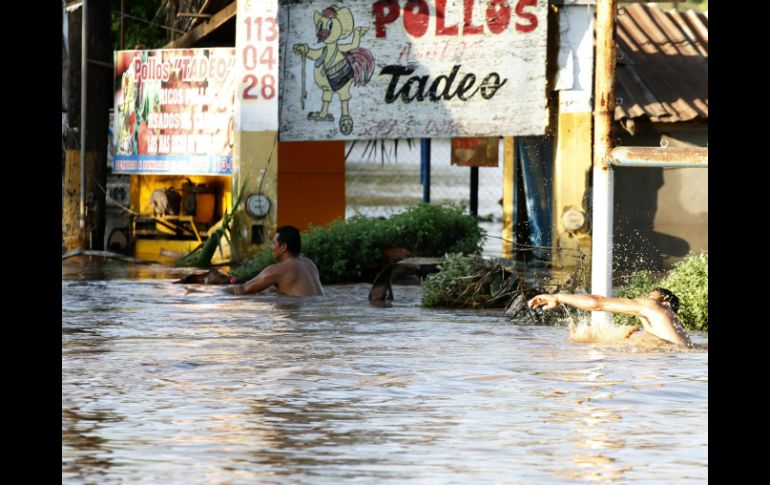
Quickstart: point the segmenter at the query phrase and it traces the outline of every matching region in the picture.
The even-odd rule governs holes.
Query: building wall
[[[673,169],[625,167],[615,169],[614,252],[614,266],[617,271],[628,271],[640,269],[657,270],[667,269],[692,251],[708,250],[708,168],[685,168]],[[707,146],[708,138],[707,129],[694,129],[690,131],[678,131],[657,127],[654,131],[634,136],[627,134],[619,136],[619,146],[662,146],[661,142],[670,146]]]
[[[279,142],[278,190],[278,207],[277,222],[278,226],[290,224],[305,232],[309,225],[322,226],[336,219],[345,219],[345,162],[344,157],[345,141],[310,141],[308,142]]]

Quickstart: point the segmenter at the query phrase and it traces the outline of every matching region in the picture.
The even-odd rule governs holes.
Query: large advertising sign
[[[281,37],[281,102],[279,126],[281,140],[365,139],[415,137],[460,137],[502,135],[537,135],[545,133],[546,117],[545,75],[546,60],[547,0],[353,0],[349,1],[315,0],[280,0],[279,17]]]
[[[115,52],[115,97],[113,134],[115,138],[115,153],[112,164],[113,172],[128,174],[186,174],[219,175],[231,174],[234,138],[235,50],[231,48],[206,49],[141,50]]]

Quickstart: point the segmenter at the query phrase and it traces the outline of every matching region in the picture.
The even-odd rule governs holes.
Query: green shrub
[[[677,317],[681,324],[687,329],[691,330],[708,331],[708,252],[690,253],[687,257],[675,264],[673,268],[661,279],[656,279],[651,272],[643,271],[636,273],[625,287],[616,292],[618,297],[635,298],[645,296],[656,287],[666,288],[676,294],[680,301]],[[638,324],[638,319],[634,316],[617,314],[612,317],[617,324]]]
[[[409,249],[414,255],[424,257],[440,257],[448,253],[476,254],[480,252],[485,233],[483,229],[479,228],[477,220],[456,207],[447,205],[420,204],[401,213],[391,216],[383,226],[383,235],[389,243]]]
[[[314,261],[319,270],[321,281],[325,284],[363,281],[388,263],[381,251],[387,245],[399,246],[409,250],[413,255],[423,257],[440,257],[447,253],[458,253],[471,254],[480,252],[484,233],[473,216],[464,213],[459,208],[442,205],[420,204],[386,219],[361,216],[353,216],[346,221],[336,220],[323,227],[310,226],[302,238],[302,254]],[[253,259],[248,261],[230,273],[242,281],[252,278],[273,261],[269,247]]]
[[[429,275],[422,283],[422,305],[428,307],[447,307],[458,306],[458,302],[469,287],[474,281],[473,275],[477,274],[484,263],[482,258],[478,256],[464,256],[459,253],[445,255],[440,272]]]
[[[261,251],[258,255],[251,259],[246,261],[228,273],[229,275],[237,277],[240,283],[245,282],[257,275],[266,267],[276,262],[273,257],[271,248],[267,247]]]
[[[686,328],[694,330],[708,331],[708,252],[702,252],[697,254],[692,253],[676,264],[672,270],[661,280],[658,286],[667,288],[677,295],[681,301],[677,316],[680,321]]]
[[[383,233],[383,220],[361,216],[354,216],[347,221],[337,220],[324,227],[310,227],[308,231],[303,237],[303,253],[309,258],[314,261],[319,270],[320,276],[323,283],[332,283],[361,281],[366,270],[385,266],[386,261],[380,249],[387,243]]]

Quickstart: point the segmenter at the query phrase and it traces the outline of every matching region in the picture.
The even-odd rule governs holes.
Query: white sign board
[[[546,117],[545,75],[546,64],[547,0],[358,0],[334,2],[330,0],[280,0],[279,18],[281,35],[281,102],[279,127],[281,140],[373,139],[386,138],[516,135],[538,135],[545,133]]]
[[[276,131],[278,126],[278,94],[279,86],[278,65],[279,28],[277,18],[277,0],[237,0],[236,56],[240,82],[236,94],[236,130],[249,132]]]

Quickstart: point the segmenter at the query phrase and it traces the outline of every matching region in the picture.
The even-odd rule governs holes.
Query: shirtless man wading
[[[625,298],[614,298],[588,294],[544,294],[536,296],[527,303],[532,308],[542,307],[545,311],[554,308],[560,304],[568,305],[582,310],[629,314],[638,316],[645,331],[667,342],[688,347],[693,347],[689,337],[676,319],[675,314],[679,306],[679,299],[669,290],[662,288],[656,288],[647,296],[633,299]]]
[[[267,267],[255,277],[245,283],[228,287],[225,291],[236,295],[257,293],[274,286],[278,294],[293,296],[313,296],[325,294],[319,278],[319,273],[314,263],[309,259],[300,255],[301,247],[301,238],[299,230],[292,226],[283,226],[278,228],[272,242],[272,248],[273,256],[278,262]]]

